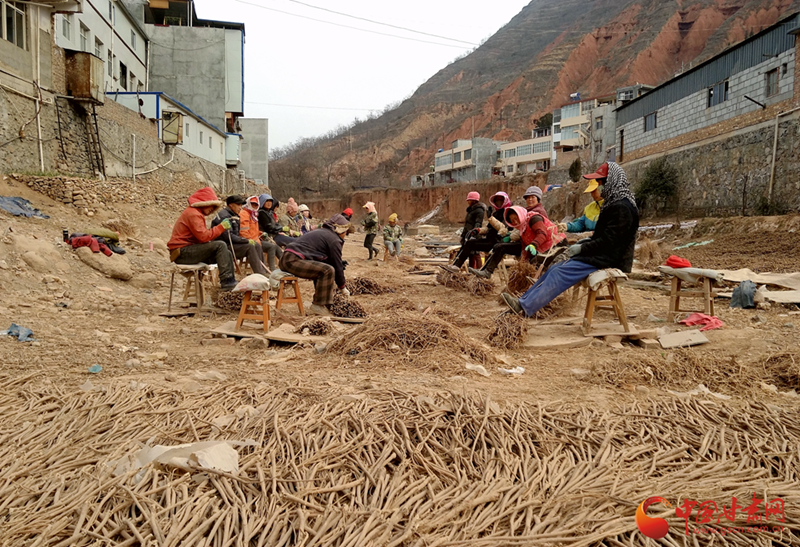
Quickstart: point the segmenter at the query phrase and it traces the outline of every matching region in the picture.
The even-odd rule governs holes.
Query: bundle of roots
[[[495,288],[495,283],[490,279],[486,279],[471,275],[468,280],[466,286],[466,290],[477,296],[483,296],[492,293]]]
[[[139,235],[139,230],[137,226],[131,222],[123,219],[116,218],[107,220],[101,223],[101,226],[108,229],[119,233],[120,237],[131,237],[135,238]]]
[[[351,295],[378,295],[395,292],[395,289],[384,286],[368,278],[362,277],[356,277],[347,280],[346,287],[349,291]]]
[[[487,337],[489,344],[495,347],[509,349],[515,349],[523,342],[528,332],[528,321],[525,317],[509,312],[504,312],[497,316],[492,329]]]
[[[412,301],[408,298],[404,296],[400,296],[395,298],[389,302],[385,305],[385,309],[391,310],[395,310],[416,311],[418,306]]]
[[[436,275],[436,279],[438,283],[448,288],[459,289],[466,289],[469,280],[467,276],[461,272],[455,273],[440,268]]]
[[[245,292],[221,291],[215,288],[216,290],[212,289],[211,294],[212,300],[218,308],[232,312],[239,312],[241,308]]]
[[[533,279],[539,267],[527,261],[519,260],[509,269],[508,276],[507,292],[517,296],[524,294],[533,284]]]
[[[296,330],[295,332],[301,334],[307,330],[308,334],[314,336],[325,336],[329,335],[333,332],[334,328],[330,318],[322,317],[312,317],[303,322]]]
[[[410,265],[416,265],[416,262],[414,258],[408,255],[402,255],[400,256],[399,257],[399,261],[405,264]]]
[[[329,310],[335,317],[350,318],[364,318],[369,316],[362,306],[355,301],[341,294],[338,293],[334,295],[334,302],[329,306]]]
[[[652,270],[656,269],[659,265],[663,264],[665,258],[659,243],[643,237],[636,246],[636,257],[640,265],[643,269]]]
[[[388,358],[396,362],[398,354],[402,355],[401,359],[421,364],[430,364],[432,368],[440,370],[447,364],[452,364],[455,356],[462,355],[480,363],[487,363],[487,353],[454,325],[434,315],[421,316],[417,313],[394,310],[392,312],[376,315],[363,324],[356,333],[340,337],[329,346],[329,351],[346,356],[357,355],[371,359],[379,360]],[[461,370],[460,365],[453,365],[453,371]]]

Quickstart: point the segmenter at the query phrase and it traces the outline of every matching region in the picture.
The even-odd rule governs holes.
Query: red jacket
[[[167,244],[169,251],[197,244],[210,242],[220,236],[225,229],[221,224],[216,226],[210,230],[206,228],[206,218],[198,207],[220,204],[213,189],[208,187],[197,191],[189,197],[190,206],[183,211],[174,225],[171,238]]]

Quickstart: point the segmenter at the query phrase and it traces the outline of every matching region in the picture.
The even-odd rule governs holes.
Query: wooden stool
[[[710,316],[714,316],[714,299],[717,295],[712,289],[712,279],[701,275],[696,284],[701,285],[700,290],[682,290],[682,286],[683,280],[676,276],[672,276],[670,298],[668,316],[668,321],[673,322],[678,314],[681,313],[701,311],[696,309],[680,309],[680,302],[681,298],[701,298],[703,301],[703,308],[702,312]]]
[[[611,309],[624,329],[621,334],[633,334],[634,332],[629,325],[617,284],[617,279],[627,279],[626,275],[618,269],[604,269],[592,274],[582,281],[581,286],[588,288],[588,298],[582,325],[583,335],[592,336],[591,326],[595,308]],[[608,295],[599,294],[604,287],[607,287]]]
[[[239,330],[242,324],[246,320],[252,320],[263,323],[263,332],[268,332],[270,321],[270,316],[268,291],[256,291],[261,293],[258,297],[253,298],[253,291],[246,291],[235,327],[235,330]]]
[[[296,277],[288,276],[280,279],[280,283],[277,295],[276,309],[280,311],[282,304],[296,303],[299,309],[300,315],[305,315],[299,284],[299,279]],[[294,297],[288,297],[284,294],[287,287],[294,286]]]
[[[168,311],[171,311],[172,299],[176,273],[184,277],[185,281],[183,300],[182,302],[195,306],[199,309],[203,307],[205,303],[205,296],[203,288],[203,280],[205,275],[217,269],[203,263],[188,265],[174,264],[171,274],[170,293],[168,307]]]

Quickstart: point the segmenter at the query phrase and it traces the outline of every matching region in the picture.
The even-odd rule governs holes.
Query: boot
[[[308,315],[327,316],[332,316],[331,312],[327,308],[327,307],[315,304],[312,303],[308,310]]]
[[[237,283],[237,282],[235,278],[231,278],[229,279],[220,281],[221,290],[225,292],[231,291],[232,290],[236,287]]]
[[[469,272],[477,277],[485,279],[490,279],[492,275],[493,272],[489,270],[470,268],[468,268]]]
[[[454,265],[450,264],[446,264],[448,265],[440,265],[439,267],[446,271],[450,272],[451,273],[457,273],[461,270],[460,269]]]

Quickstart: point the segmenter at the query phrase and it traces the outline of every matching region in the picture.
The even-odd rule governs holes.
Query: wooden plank
[[[633,335],[633,336],[638,335],[638,331],[635,326],[629,323],[629,330],[627,333],[622,325],[617,323],[597,323],[592,325],[589,332],[584,332],[584,336],[589,337],[602,337],[615,335],[625,337]]]
[[[332,339],[331,337],[323,336],[305,336],[294,332],[295,328],[293,325],[286,323],[262,335],[263,337],[269,339],[267,340],[289,343],[296,343],[307,342],[315,344],[321,343],[325,344],[329,343]]]
[[[241,329],[237,331],[235,327],[237,321],[229,321],[215,328],[209,330],[211,333],[216,334],[226,335],[230,337],[241,338],[263,338],[265,334],[261,326],[257,327],[250,325],[246,323],[242,325]]]
[[[544,350],[553,349],[551,350],[585,347],[591,344],[592,339],[584,337],[581,333],[578,327],[569,327],[558,325],[547,325],[537,324],[536,327],[523,343],[522,347],[528,349]]]
[[[365,322],[367,318],[353,318],[335,317],[331,317],[331,320],[342,323],[357,324],[361,324]]]
[[[662,348],[667,349],[682,347],[686,347],[704,344],[709,342],[709,339],[697,329],[694,330],[684,331],[663,335],[658,338]]]

